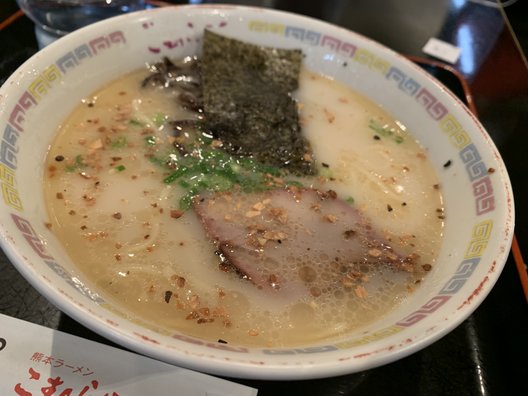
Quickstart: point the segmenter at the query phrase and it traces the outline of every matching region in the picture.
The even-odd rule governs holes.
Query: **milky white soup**
[[[49,226],[80,271],[103,297],[117,306],[122,315],[165,334],[179,332],[211,341],[263,347],[294,346],[338,337],[375,321],[404,300],[415,290],[434,265],[442,238],[443,208],[438,182],[426,152],[405,128],[382,109],[357,93],[328,78],[303,70],[300,79],[300,90],[296,93],[303,131],[311,143],[318,171],[318,176],[298,178],[305,188],[336,192],[339,197],[361,213],[373,229],[390,244],[398,255],[409,258],[409,266],[361,265],[351,272],[335,265],[340,277],[329,287],[291,299],[258,287],[246,277],[226,268],[193,208],[181,209],[180,200],[186,192],[177,184],[163,182],[170,172],[152,160],[151,152],[168,152],[174,145],[174,137],[168,133],[168,119],[197,119],[197,114],[183,110],[175,99],[177,92],[155,88],[141,88],[141,82],[149,72],[141,70],[114,81],[84,100],[60,126],[47,156],[44,188],[49,214]],[[311,290],[317,290],[318,280],[329,276],[315,264],[310,271]],[[302,271],[292,254],[291,261],[282,265],[290,271]],[[316,260],[333,261],[328,255]]]

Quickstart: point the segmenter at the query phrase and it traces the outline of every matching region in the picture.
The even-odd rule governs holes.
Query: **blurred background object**
[[[41,48],[70,32],[94,22],[124,13],[140,10],[145,8],[145,0],[17,0],[17,2],[26,15],[35,23],[35,31],[39,47]]]

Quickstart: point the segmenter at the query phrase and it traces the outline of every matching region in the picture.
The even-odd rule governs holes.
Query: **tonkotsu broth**
[[[163,184],[164,171],[145,156],[145,143],[159,145],[160,149],[171,144],[163,125],[164,115],[173,119],[186,119],[197,116],[181,109],[175,99],[176,92],[154,88],[141,88],[140,83],[148,72],[143,69],[112,82],[82,102],[60,126],[47,156],[44,188],[51,228],[79,269],[107,300],[115,300],[125,314],[163,333],[180,332],[215,342],[220,340],[239,345],[268,347],[293,346],[340,336],[374,321],[403,300],[413,291],[433,265],[442,239],[443,211],[438,182],[424,150],[404,128],[379,107],[357,93],[328,78],[303,70],[300,79],[300,90],[296,93],[304,132],[312,144],[320,175],[302,180],[305,186],[326,191],[330,189],[359,209],[400,254],[417,257],[414,271],[396,271],[390,268],[362,268],[360,284],[346,290],[340,287],[316,297],[310,296],[292,303],[258,288],[235,273],[220,270],[219,258],[193,210],[179,211],[178,202],[183,192],[178,186]]]

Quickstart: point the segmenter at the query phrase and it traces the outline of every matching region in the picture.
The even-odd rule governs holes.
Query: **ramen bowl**
[[[477,119],[452,93],[406,58],[360,35],[317,20],[278,11],[232,6],[182,6],[143,11],[106,20],[74,32],[43,49],[22,65],[0,89],[0,181],[2,192],[0,219],[3,249],[19,272],[43,295],[61,310],[92,330],[131,350],[173,364],[205,372],[234,377],[284,380],[328,377],[358,372],[395,361],[428,346],[455,328],[477,308],[497,281],[508,255],[514,229],[514,205],[508,174],[495,145]],[[181,332],[160,332],[126,314],[79,271],[47,225],[49,220],[43,194],[44,159],[57,127],[84,98],[121,75],[157,61],[163,56],[176,59],[199,53],[204,28],[260,45],[302,49],[306,67],[349,86],[381,106],[410,129],[427,152],[442,187],[445,213],[444,236],[436,264],[418,288],[383,317],[357,330],[336,338],[288,348],[270,345],[263,349],[197,338]]]

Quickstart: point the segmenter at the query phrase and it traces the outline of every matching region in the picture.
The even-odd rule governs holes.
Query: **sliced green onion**
[[[190,171],[190,168],[183,166],[173,172],[162,181],[166,184],[170,184],[177,180],[180,177],[184,175]]]
[[[286,186],[291,187],[304,187],[304,186],[301,182],[294,180],[289,180],[285,182]]]
[[[73,172],[79,169],[84,168],[87,166],[83,161],[83,159],[82,155],[79,154],[75,157],[75,161],[73,165],[69,165],[65,167],[65,170],[68,172]]]
[[[371,119],[369,122],[368,127],[379,135],[381,136],[388,137],[392,138],[397,144],[401,144],[404,140],[402,136],[397,134],[391,129],[386,126],[382,126],[377,122],[375,120]]]
[[[150,161],[169,171],[163,179],[164,184],[175,184],[183,190],[183,195],[179,201],[180,209],[185,210],[191,206],[193,197],[204,192],[212,192],[227,191],[237,186],[244,192],[254,192],[263,191],[281,185],[274,181],[274,176],[282,179],[285,175],[283,170],[277,167],[263,164],[256,161],[250,157],[238,157],[218,148],[213,147],[209,144],[213,139],[212,135],[202,131],[196,131],[196,135],[186,136],[185,148],[188,153],[183,153],[172,146],[168,151],[166,146],[157,144],[154,148],[157,152],[148,154]],[[285,182],[286,186],[304,186],[296,179]],[[147,145],[152,145],[154,137],[149,136],[144,139]]]
[[[142,126],[140,127],[146,126],[144,125],[146,124],[141,121],[137,119],[130,119],[129,122],[129,124],[136,126]]]
[[[144,140],[146,144],[151,146],[156,144],[156,140],[155,136],[148,136],[144,138]]]
[[[154,124],[158,127],[160,127],[165,124],[167,118],[165,114],[161,113],[156,113],[153,119]]]
[[[324,167],[323,167],[319,169],[319,174],[326,179],[331,179],[333,176],[333,172],[331,169]]]
[[[201,142],[206,145],[210,145],[214,139],[212,135],[208,134],[209,133],[202,132],[200,138]]]
[[[110,146],[113,148],[122,148],[126,146],[128,142],[127,143],[127,138],[124,136],[120,136],[110,142]]]

